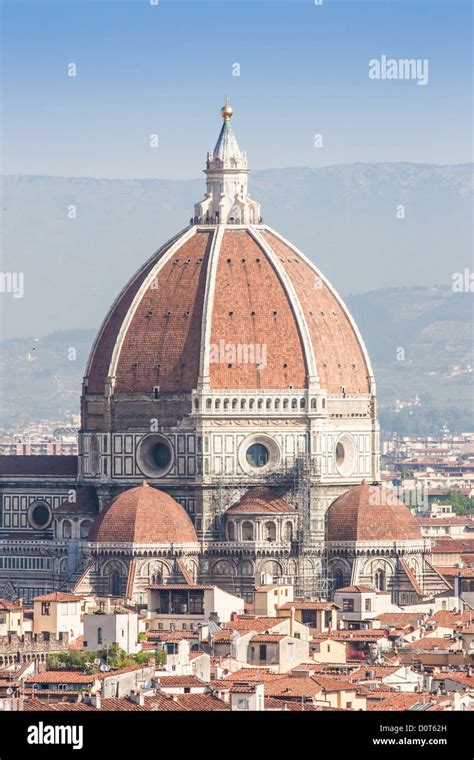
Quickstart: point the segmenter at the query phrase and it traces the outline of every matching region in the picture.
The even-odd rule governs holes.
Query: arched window
[[[242,398],[240,402],[240,406],[241,410],[245,410],[246,406],[246,399],[244,398]]]
[[[238,401],[237,399],[233,399],[232,402],[232,409],[235,410],[237,409],[238,405]]]
[[[212,399],[208,398],[206,401],[206,409],[211,409],[212,407]]]
[[[221,402],[219,398],[215,400],[215,409],[216,411],[220,410],[220,404]]]
[[[88,536],[92,523],[92,522],[88,520],[84,520],[81,522],[80,529],[80,535],[81,539],[86,539]]]
[[[62,524],[62,537],[66,539],[70,539],[72,536],[72,525],[70,521],[68,520],[64,520]]]
[[[276,540],[276,524],[273,522],[266,522],[264,527],[265,531],[264,529],[265,540],[272,542]]]
[[[225,399],[224,400],[224,410],[228,410],[229,408],[229,399],[227,398]]]
[[[220,560],[213,566],[212,571],[213,575],[230,576],[234,574],[232,563],[228,561],[224,560]]]
[[[242,540],[246,541],[250,541],[254,539],[254,527],[252,523],[248,521],[245,521],[242,525]]]
[[[275,402],[275,406],[274,404],[275,411],[279,410],[280,408],[280,399],[276,399]]]
[[[263,399],[259,398],[257,402],[257,408],[260,409],[258,410],[263,409]]]
[[[291,403],[291,407],[293,410],[297,409],[298,405],[297,399],[295,398],[293,398]]]
[[[97,644],[99,645],[103,644],[103,629],[102,627],[98,627],[97,632]]]
[[[272,400],[271,399],[267,399],[266,402],[266,409],[269,410],[271,409]]]
[[[121,577],[119,571],[113,571],[109,577],[109,586],[110,592],[112,596],[121,596]]]
[[[342,569],[338,568],[336,569],[335,569],[333,573],[334,583],[334,588],[336,589],[345,587],[344,586],[344,577]]]
[[[293,526],[291,522],[292,521],[287,521],[285,525],[285,540],[288,541],[292,541],[293,535]]]
[[[283,402],[283,409],[288,409],[289,407],[289,399],[285,398]]]
[[[317,401],[314,397],[311,401],[311,409],[316,410],[317,408]]]
[[[255,405],[255,401],[254,399],[250,399],[249,402],[249,410],[254,410]]]
[[[378,569],[375,574],[374,584],[379,591],[384,591],[386,587],[386,580],[385,573],[382,569]]]
[[[228,539],[232,541],[235,540],[235,525],[233,521],[228,522]]]
[[[300,401],[300,408],[303,409],[305,408],[306,404],[306,402],[304,398],[301,398]]]

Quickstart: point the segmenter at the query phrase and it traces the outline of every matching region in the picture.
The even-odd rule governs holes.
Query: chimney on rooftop
[[[97,709],[101,709],[101,696],[99,692],[96,693],[90,696],[88,701],[90,705]]]
[[[143,693],[141,692],[136,692],[132,691],[129,696],[129,700],[134,703],[140,706],[144,706],[145,702],[145,698]]]

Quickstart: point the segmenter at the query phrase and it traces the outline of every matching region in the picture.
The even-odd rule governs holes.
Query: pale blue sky
[[[200,176],[207,149],[212,148],[220,127],[219,109],[227,92],[235,109],[233,125],[242,148],[247,150],[251,168],[314,166],[351,162],[409,161],[433,163],[461,163],[471,161],[470,141],[472,96],[470,2],[453,0],[372,0],[368,2],[326,0],[318,7],[313,0],[213,0],[160,0],[158,7],[145,0],[3,0],[2,173],[133,178],[149,177],[180,178]],[[368,60],[382,56],[429,59],[429,84],[423,87],[412,81],[373,81],[368,78]],[[156,150],[149,147],[149,134],[158,132],[160,145]],[[77,64],[77,77],[67,77],[67,64]],[[323,134],[323,148],[314,148],[314,134]],[[232,64],[240,63],[241,77],[232,76]]]

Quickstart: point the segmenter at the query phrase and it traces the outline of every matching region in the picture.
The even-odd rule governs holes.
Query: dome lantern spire
[[[233,114],[233,110],[231,106],[230,105],[228,96],[226,94],[224,105],[221,109],[221,114],[224,121],[229,121]]]
[[[248,189],[248,174],[247,157],[245,152],[241,151],[230,123],[233,113],[233,109],[226,94],[224,104],[220,111],[224,122],[220,131],[214,150],[207,154],[206,168],[204,172],[207,178],[205,199],[194,206],[193,224],[255,224],[261,222],[260,211],[260,204],[251,199]]]

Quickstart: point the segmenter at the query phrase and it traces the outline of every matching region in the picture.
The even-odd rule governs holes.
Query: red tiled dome
[[[282,498],[272,493],[270,489],[260,488],[254,488],[247,491],[241,499],[227,510],[226,514],[250,513],[254,514],[277,513],[284,513],[295,512],[294,507]]]
[[[192,521],[182,506],[166,493],[149,486],[145,482],[140,486],[127,490],[115,498],[107,509],[102,512],[92,525],[88,538],[89,542],[146,544],[157,543],[197,543],[197,536]]]
[[[352,488],[336,499],[329,508],[327,516],[327,539],[334,542],[351,541],[408,541],[421,539],[421,532],[417,522],[408,508],[389,491],[378,485],[368,484],[363,484]]]
[[[104,394],[108,378],[114,378],[113,387],[116,393],[150,393],[157,384],[162,392],[188,392],[197,387],[200,372],[208,378],[210,389],[259,389],[306,388],[310,380],[319,379],[320,387],[331,393],[367,394],[371,391],[372,373],[363,342],[346,308],[330,285],[312,264],[289,243],[265,225],[255,227],[197,226],[188,229],[164,245],[136,274],[118,297],[105,320],[91,353],[85,380],[86,394]],[[210,345],[266,345],[265,362],[221,360],[212,362],[202,349],[203,335]]]

